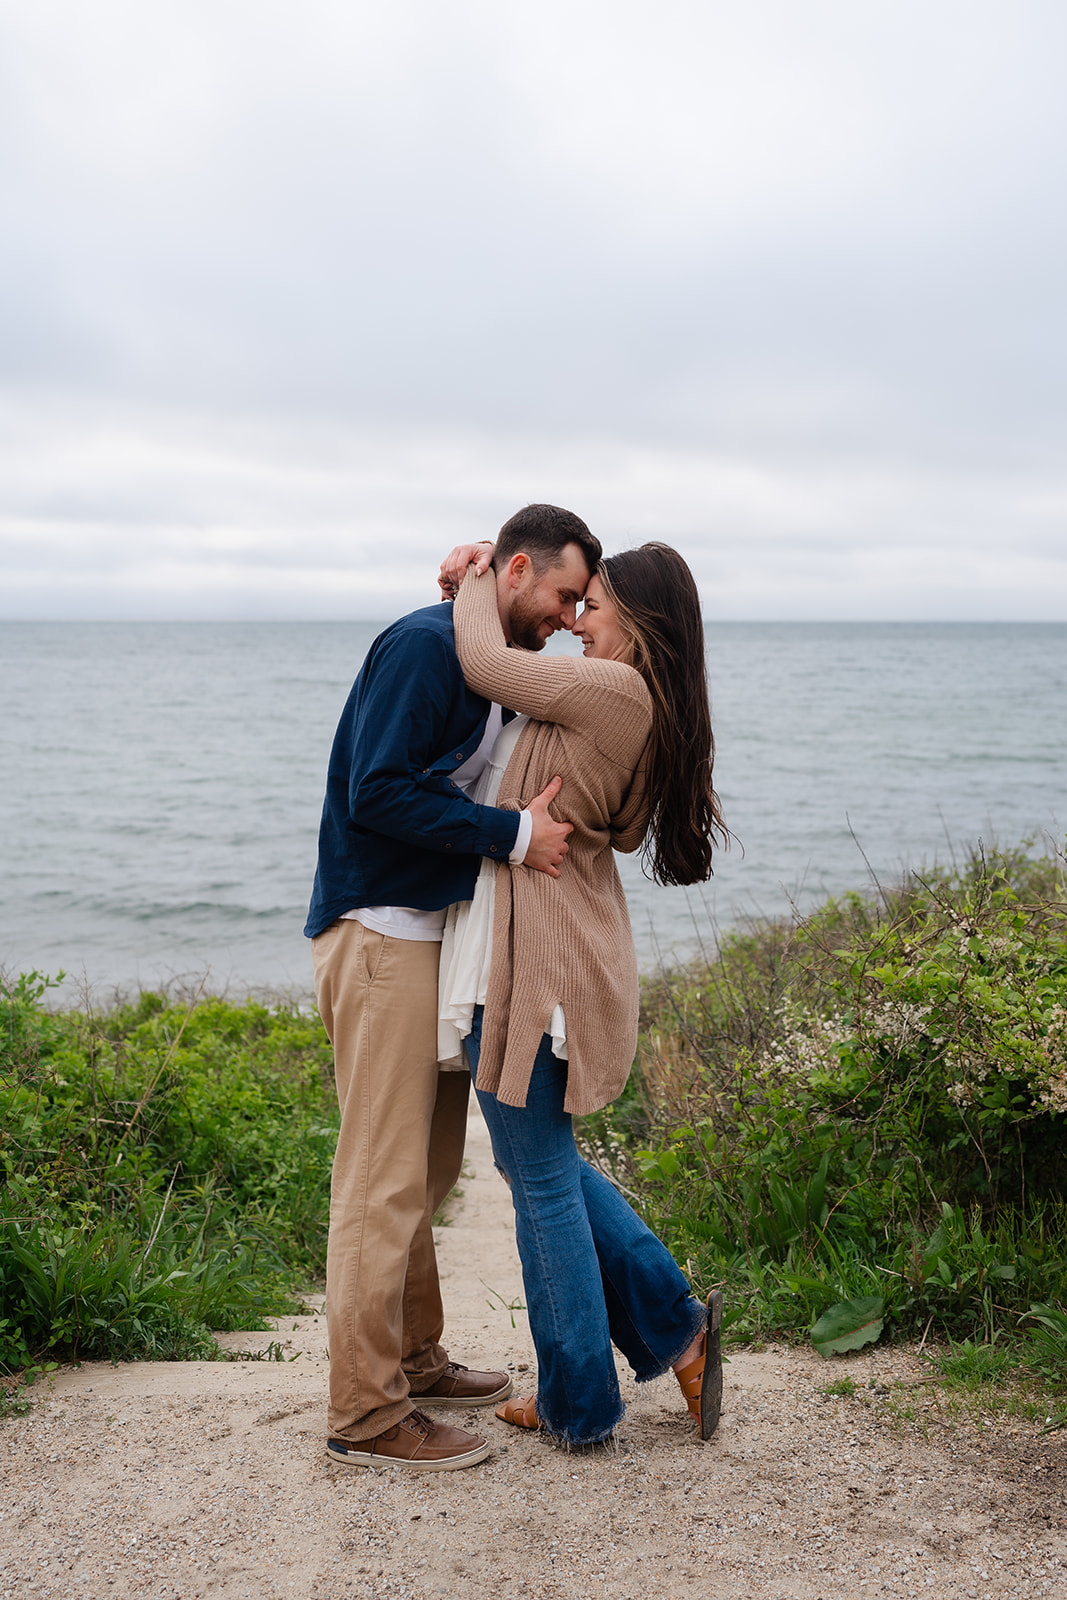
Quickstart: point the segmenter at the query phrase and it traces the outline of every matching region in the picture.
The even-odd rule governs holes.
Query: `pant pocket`
[[[357,922],[359,945],[359,962],[364,981],[369,986],[373,983],[380,966],[387,939],[384,935]]]

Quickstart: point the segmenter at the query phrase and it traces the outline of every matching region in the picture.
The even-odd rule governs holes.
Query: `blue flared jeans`
[[[646,1226],[615,1187],[577,1154],[570,1115],[563,1110],[568,1066],[553,1055],[548,1035],[541,1039],[524,1108],[502,1105],[493,1094],[476,1088],[483,1009],[478,1007],[465,1046],[482,1113],[490,1131],[496,1165],[510,1183],[530,1326],[538,1359],[537,1411],[545,1431],[571,1445],[591,1444],[609,1437],[624,1413],[611,1345],[623,1354],[640,1382],[664,1374],[687,1349],[705,1324],[706,1315],[669,1252]]]

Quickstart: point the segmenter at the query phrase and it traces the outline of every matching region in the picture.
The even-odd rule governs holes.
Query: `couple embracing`
[[[493,545],[459,547],[444,562],[442,588],[456,599],[405,616],[376,639],[348,698],[331,754],[309,920],[319,1007],[333,1046],[341,1121],[332,1179],[327,1275],[330,1388],[327,1453],[338,1466],[445,1470],[475,1464],[490,1453],[486,1439],[440,1422],[423,1407],[497,1405],[497,1417],[576,1447],[608,1439],[623,1415],[612,1345],[624,1354],[640,1382],[674,1369],[703,1439],[717,1426],[721,1394],[720,1293],[698,1302],[672,1258],[611,1183],[578,1157],[570,1117],[598,1110],[622,1092],[634,1056],[638,1007],[637,959],[613,851],[646,848],[659,882],[688,885],[710,876],[712,836],[726,837],[712,784],[712,744],[699,599],[686,562],[670,547],[654,543],[607,559],[582,519],[557,507],[532,504],[507,521]],[[491,1135],[496,1165],[510,1185],[538,1376],[536,1395],[515,1399],[506,1373],[472,1371],[447,1356],[431,1219],[460,1174],[471,1080]],[[540,657],[546,639],[565,626],[583,641],[583,657]]]

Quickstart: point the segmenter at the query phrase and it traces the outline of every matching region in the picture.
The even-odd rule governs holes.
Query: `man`
[[[504,1372],[473,1372],[450,1360],[440,1343],[444,1322],[430,1219],[460,1175],[470,1078],[464,1073],[439,1072],[437,1061],[437,982],[440,941],[448,905],[472,897],[482,856],[558,876],[571,825],[553,820],[547,808],[560,787],[556,780],[521,813],[477,805],[467,795],[483,769],[506,714],[466,688],[455,653],[451,605],[434,605],[403,618],[375,640],[349,696],[332,749],[319,841],[318,867],[305,934],[312,938],[318,1004],[333,1046],[341,1123],[333,1170],[327,1266],[327,1320],[330,1355],[329,1458],[339,1465],[441,1470],[472,1465],[489,1454],[484,1438],[434,1422],[417,1405],[485,1406],[507,1396],[512,1385]],[[509,519],[498,536],[494,561],[500,622],[511,644],[538,651],[555,630],[569,626],[602,550],[582,520],[561,508],[533,504]]]

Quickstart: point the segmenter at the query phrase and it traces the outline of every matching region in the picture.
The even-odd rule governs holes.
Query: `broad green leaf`
[[[884,1300],[877,1295],[836,1303],[822,1315],[812,1329],[812,1342],[818,1352],[825,1358],[832,1354],[858,1349],[880,1337],[884,1323]]]

